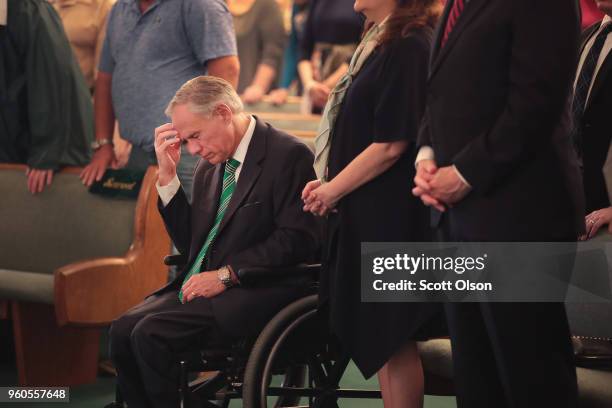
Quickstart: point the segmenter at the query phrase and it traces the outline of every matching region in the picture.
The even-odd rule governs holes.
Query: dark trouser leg
[[[124,169],[135,171],[146,171],[149,166],[156,164],[156,157],[154,151],[148,152],[138,146],[132,145],[132,147],[128,161]]]
[[[577,387],[567,320],[563,304],[557,303],[482,303],[478,304],[449,304],[446,309],[453,346],[458,407],[484,407],[537,408],[548,406],[573,408],[577,406]]]
[[[150,407],[151,404],[146,395],[145,388],[141,378],[140,372],[131,343],[131,338],[133,330],[137,323],[147,315],[166,308],[177,303],[176,296],[176,292],[170,292],[160,296],[152,296],[148,298],[142,303],[131,309],[112,323],[110,330],[110,356],[117,371],[117,384],[125,401],[128,403],[130,408]]]
[[[219,333],[215,323],[209,299],[199,297],[185,304],[179,304],[177,298],[177,305],[161,312],[148,315],[138,322],[131,335],[131,347],[134,351],[146,393],[153,407],[175,408],[179,406],[179,370],[178,365],[181,355],[187,352],[203,348],[207,344],[218,343]]]
[[[497,368],[486,327],[480,313],[480,305],[476,303],[450,303],[445,305],[445,309],[452,348],[455,390],[457,395],[457,404],[459,408],[485,407],[508,408],[503,399],[503,388],[497,373]]]

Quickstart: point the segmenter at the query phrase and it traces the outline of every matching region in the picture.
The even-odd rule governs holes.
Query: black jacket
[[[545,240],[575,236],[584,229],[582,187],[576,157],[569,140],[569,94],[576,67],[579,31],[576,6],[569,0],[562,4],[557,0],[514,0],[510,1],[470,0],[444,47],[440,50],[440,39],[445,26],[440,25],[432,53],[426,110],[419,137],[419,145],[432,145],[438,167],[454,164],[474,189],[466,198],[448,211],[449,223],[460,238],[474,241]]]
[[[276,130],[258,119],[237,184],[214,241],[209,248],[205,268],[208,272],[229,264],[235,271],[248,266],[275,266],[292,265],[313,260],[319,242],[315,218],[302,210],[301,192],[308,181],[316,178],[312,167],[313,155],[309,148],[295,138]],[[159,209],[170,235],[179,251],[188,256],[189,262],[173,282],[155,293],[179,289],[187,273],[201,249],[215,218],[221,192],[224,164],[212,166],[201,160],[195,171],[191,206],[181,188],[165,208],[159,200]],[[239,337],[256,333],[267,320],[285,304],[299,294],[296,288],[268,285],[254,288],[234,287],[211,299],[215,317],[224,334]]]
[[[603,174],[602,169],[606,159],[612,136],[612,125],[610,121],[610,117],[612,110],[612,53],[609,53],[596,75],[585,109],[582,120],[579,124],[583,148],[583,178],[587,213],[596,210],[610,206],[610,201]],[[598,30],[601,23],[600,21],[587,29],[583,34],[581,51],[583,52],[587,43]]]

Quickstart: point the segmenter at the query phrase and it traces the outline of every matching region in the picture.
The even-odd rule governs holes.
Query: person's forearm
[[[207,62],[207,67],[208,75],[215,76],[223,79],[230,83],[235,88],[237,88],[240,70],[240,65],[237,56],[227,56],[225,57],[221,57]]]
[[[112,141],[114,129],[115,116],[112,104],[112,94],[111,89],[112,79],[112,75],[104,72],[99,72],[96,81],[94,96],[95,130],[95,136],[97,140],[103,139],[107,139]]]
[[[348,70],[348,64],[344,63],[343,63],[327,78],[323,81],[323,84],[327,86],[328,88],[333,89],[339,80],[345,75]]]
[[[333,184],[338,200],[375,178],[386,171],[397,162],[408,146],[408,142],[400,141],[401,142],[381,143],[373,143],[369,146],[346,166],[329,184]]]
[[[258,65],[258,67],[255,76],[251,82],[250,86],[256,86],[263,90],[264,93],[267,93],[271,86],[273,81],[276,76],[276,70],[269,65],[262,63]]]
[[[313,70],[311,61],[305,60],[298,63],[298,72],[302,83],[305,88],[309,86],[314,80]]]

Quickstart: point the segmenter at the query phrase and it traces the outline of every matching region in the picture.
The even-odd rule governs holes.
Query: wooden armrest
[[[157,192],[154,186],[156,175],[155,168],[150,167],[145,175],[138,200],[134,225],[134,241],[124,257],[101,258],[82,261],[60,267],[55,272],[55,280],[54,285],[56,314],[59,325],[93,326],[106,325],[132,307],[142,301],[144,297],[167,282],[168,270],[162,261],[162,254],[167,253],[170,248],[170,241],[157,209]]]
[[[140,303],[146,295],[165,284],[167,277],[167,268],[163,266],[161,259],[145,259],[133,255],[122,258],[103,258],[80,262],[65,266],[55,271],[55,304],[57,320],[59,325],[95,326],[108,324],[136,304]]]

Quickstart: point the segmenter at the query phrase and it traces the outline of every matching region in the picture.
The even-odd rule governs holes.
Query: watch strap
[[[91,146],[93,150],[97,150],[103,146],[109,144],[107,145],[112,145],[113,143],[111,139],[105,138],[101,138],[103,139],[98,139],[94,140],[91,144]]]

